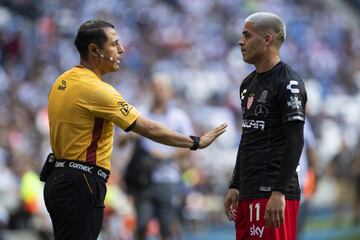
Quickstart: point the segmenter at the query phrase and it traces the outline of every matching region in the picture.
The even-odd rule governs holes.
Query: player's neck
[[[276,56],[266,57],[262,58],[262,59],[263,60],[256,64],[254,64],[256,69],[257,74],[258,73],[262,73],[266,72],[270,70],[280,62],[280,56],[278,55],[274,55]]]

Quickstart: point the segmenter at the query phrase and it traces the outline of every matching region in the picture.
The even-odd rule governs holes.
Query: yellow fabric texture
[[[110,170],[110,158],[112,150],[114,131],[114,124],[125,130],[136,121],[139,115],[138,111],[132,106],[128,104],[124,98],[110,85],[104,82],[94,73],[85,67],[79,66],[75,66],[58,77],[51,88],[48,98],[48,110],[50,129],[50,140],[52,149],[57,159],[63,159],[83,161]]]

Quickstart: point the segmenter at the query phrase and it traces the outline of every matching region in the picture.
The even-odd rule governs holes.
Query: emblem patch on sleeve
[[[301,101],[299,101],[297,96],[291,96],[290,99],[291,100],[287,102],[288,107],[291,107],[293,109],[300,109],[300,105],[301,107],[302,105]]]
[[[118,102],[118,106],[120,106],[120,110],[124,116],[127,116],[130,112],[132,108],[132,106],[131,106],[124,100]]]

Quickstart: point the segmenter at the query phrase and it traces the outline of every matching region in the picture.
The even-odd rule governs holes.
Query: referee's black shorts
[[[50,215],[53,225],[55,240],[96,240],[100,232],[103,220],[104,199],[106,192],[106,184],[104,180],[94,175],[88,174],[72,169],[56,169],[46,181],[44,191],[45,204]]]

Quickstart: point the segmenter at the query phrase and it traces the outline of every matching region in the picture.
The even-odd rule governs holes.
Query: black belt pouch
[[[55,161],[56,163],[55,155],[52,153],[50,153],[47,157],[47,158],[42,169],[40,173],[40,181],[45,182],[46,182],[47,179],[51,174],[55,168]]]

